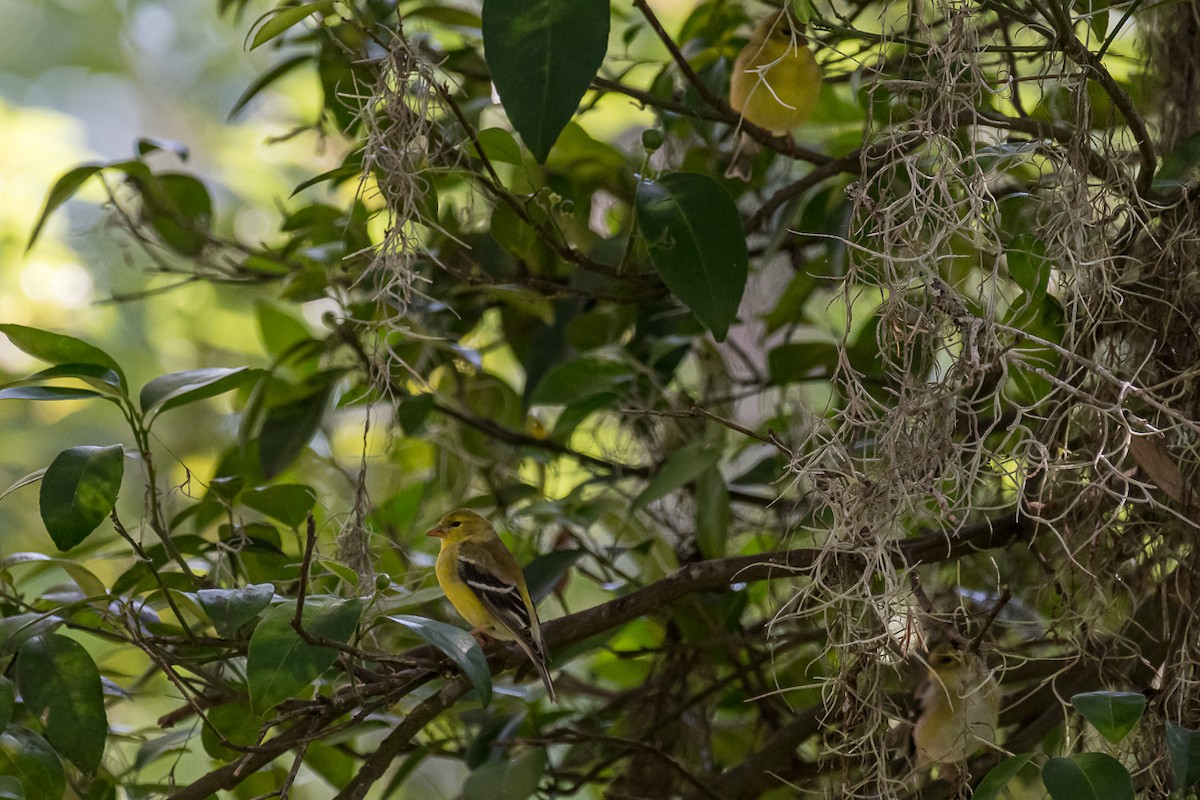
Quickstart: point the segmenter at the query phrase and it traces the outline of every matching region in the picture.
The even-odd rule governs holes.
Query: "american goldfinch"
[[[971,652],[957,653],[938,649],[929,655],[926,680],[916,696],[921,710],[912,732],[919,770],[941,765],[947,777],[957,773],[958,765],[983,745],[994,744],[999,717],[1000,691],[995,677],[980,655]]]
[[[552,702],[558,701],[545,661],[546,656],[538,617],[520,566],[486,519],[471,510],[459,509],[446,514],[427,534],[441,540],[435,571],[439,584],[452,604],[465,620],[482,632],[498,639],[517,642],[536,668]]]
[[[762,20],[755,29],[749,41],[736,57],[731,77],[730,106],[747,120],[774,133],[783,134],[805,121],[813,111],[821,86],[822,72],[811,51],[803,34],[798,31],[793,19],[786,9]],[[748,162],[757,150],[757,144],[743,134],[735,151],[727,176],[749,177]]]

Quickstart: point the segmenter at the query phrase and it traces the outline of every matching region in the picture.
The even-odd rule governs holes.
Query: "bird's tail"
[[[552,702],[557,703],[557,694],[545,662],[545,653],[534,643],[529,642],[519,636],[516,640],[518,644],[528,657],[536,669],[547,690],[548,696]]]

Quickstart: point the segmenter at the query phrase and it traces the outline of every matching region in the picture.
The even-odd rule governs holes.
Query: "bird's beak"
[[[430,537],[441,538],[445,536],[445,530],[441,526],[437,526],[427,531],[425,535]]]

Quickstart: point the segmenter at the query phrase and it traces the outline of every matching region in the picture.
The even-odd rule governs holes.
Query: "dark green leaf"
[[[531,395],[530,400],[531,405],[572,405],[602,394],[610,394],[630,381],[633,377],[631,368],[624,362],[589,356],[558,364],[547,372]]]
[[[419,432],[429,414],[434,409],[436,398],[431,394],[423,394],[404,398],[397,406],[395,413],[396,419],[405,435],[412,436]]]
[[[0,775],[0,800],[26,800],[26,795],[20,780],[16,777],[12,775]]]
[[[67,387],[24,386],[0,390],[0,400],[9,399],[33,401],[55,401],[89,399],[104,396],[97,392],[86,389]]]
[[[19,382],[15,382],[8,385],[26,385],[45,382],[52,379],[63,378],[75,378],[105,394],[116,397],[124,397],[124,392],[121,386],[121,377],[110,368],[96,364],[66,363],[47,368]]]
[[[160,173],[149,178],[131,181],[142,193],[143,213],[164,244],[183,256],[196,256],[209,244],[208,234],[213,211],[211,198],[205,185],[192,175],[176,173]]]
[[[546,767],[546,755],[544,750],[536,748],[524,752],[515,758],[490,761],[472,772],[463,785],[462,800],[525,800],[535,796]]]
[[[385,618],[411,630],[423,640],[441,651],[452,660],[463,672],[479,694],[482,704],[486,706],[490,703],[492,692],[491,674],[486,657],[475,638],[461,628],[426,618],[406,615],[392,615]]]
[[[188,147],[180,142],[163,138],[149,137],[144,137],[137,140],[135,149],[139,157],[158,151],[163,151],[172,153],[182,161],[187,161],[190,155]]]
[[[198,593],[198,600],[208,617],[212,620],[219,635],[226,638],[233,638],[241,627],[253,619],[268,606],[274,595],[274,587],[270,582],[231,589],[201,589]]]
[[[260,372],[246,367],[228,369],[222,368],[199,369],[163,375],[148,382],[141,391],[139,401],[144,414],[158,413],[222,394],[259,377]]]
[[[1200,731],[1192,730],[1168,723],[1166,733],[1166,743],[1176,781],[1176,788],[1182,791],[1188,789],[1200,779]]]
[[[768,355],[768,369],[770,384],[781,385],[797,381],[810,380],[827,380],[832,376],[839,357],[837,345],[826,342],[796,342],[781,345],[771,350]]]
[[[574,549],[560,549],[549,552],[534,559],[523,570],[530,596],[535,604],[542,600],[562,581],[576,561],[586,553],[582,550]]]
[[[520,148],[516,141],[508,131],[501,128],[487,128],[477,133],[475,149],[482,152],[492,163],[506,163],[516,165],[521,165],[521,153]]]
[[[272,67],[253,80],[236,100],[230,110],[227,119],[231,121],[252,99],[273,83],[290,72],[298,66],[312,59],[312,53],[303,53],[286,59]]]
[[[14,346],[26,353],[43,361],[57,365],[74,363],[97,365],[112,371],[117,376],[119,388],[124,389],[126,382],[123,372],[119,366],[108,354],[92,345],[73,337],[15,324],[0,324],[0,332],[7,336]]]
[[[576,0],[566,3],[555,0],[484,0],[482,16],[482,28],[485,56],[494,84],[511,122],[539,163],[545,161],[555,141],[573,114],[598,71],[606,54],[610,21],[609,0]]]
[[[1015,777],[1027,766],[1034,763],[1035,754],[1022,754],[1010,757],[999,763],[988,772],[975,790],[972,796],[973,800],[1007,800],[1008,796],[1004,791],[1009,782]]]
[[[1019,234],[1005,251],[1009,274],[1013,281],[1037,304],[1041,302],[1047,290],[1053,266],[1046,255],[1045,246],[1041,240],[1029,234]]]
[[[196,732],[194,728],[186,728],[145,740],[137,749],[134,761],[134,770],[140,770],[152,764],[164,755],[184,753],[188,750],[187,743],[195,736]]]
[[[1143,715],[1146,705],[1146,697],[1140,693],[1099,691],[1074,695],[1070,700],[1075,709],[1086,719],[1111,743],[1118,744],[1132,729]]]
[[[277,358],[292,350],[296,346],[312,339],[311,333],[303,321],[270,303],[260,302],[255,306],[259,333],[268,353]]]
[[[1155,176],[1156,189],[1159,181],[1172,183],[1176,184],[1190,180],[1194,171],[1200,164],[1200,132],[1196,132],[1180,140],[1172,151],[1164,156],[1162,165]]]
[[[0,730],[2,730],[11,722],[15,700],[14,692],[11,682],[6,678],[0,675]]]
[[[657,500],[662,498],[696,480],[707,470],[715,465],[720,456],[720,449],[705,442],[695,442],[681,448],[669,456],[650,482],[631,504],[630,513],[637,512]]]
[[[247,654],[246,675],[252,713],[261,716],[281,702],[305,692],[336,659],[338,651],[332,648],[310,644],[291,625],[297,609],[290,603],[276,607],[259,623],[251,637]],[[336,598],[312,596],[307,599],[304,607],[302,625],[310,636],[346,643],[355,632],[364,606],[360,599],[341,600]]]
[[[327,385],[314,393],[300,398],[294,401],[270,408],[266,411],[258,438],[258,456],[264,476],[270,479],[281,473],[302,453],[319,428],[332,390],[332,385]]]
[[[1042,779],[1053,800],[1135,800],[1132,778],[1123,765],[1113,757],[1102,753],[1077,753],[1068,758],[1058,757],[1050,759],[1042,771]]]
[[[49,556],[41,553],[29,552],[18,552],[5,557],[0,561],[0,570],[7,571],[13,566],[27,564],[35,564],[34,571],[39,571],[38,567],[56,566],[68,573],[83,593],[90,597],[98,597],[106,594],[105,585],[89,569],[74,560]]]
[[[306,522],[308,512],[314,507],[316,498],[313,489],[307,486],[295,484],[286,484],[248,490],[242,493],[239,499],[241,503],[288,525],[294,528]]]
[[[78,544],[100,525],[113,509],[121,486],[124,456],[122,446],[117,444],[106,447],[83,446],[71,448],[60,453],[47,469],[41,483],[39,503],[42,520],[59,551],[65,551]]]
[[[249,49],[254,49],[279,36],[298,23],[317,13],[327,13],[332,11],[334,4],[333,0],[318,0],[293,7],[282,7],[273,10],[261,17],[259,21],[266,20],[256,32],[253,38]]]
[[[697,480],[695,501],[696,541],[702,556],[707,559],[722,558],[726,553],[726,544],[732,519],[732,512],[729,493],[724,479],[719,469],[713,466],[703,472]]]
[[[19,780],[24,793],[24,800],[62,800],[66,789],[66,779],[60,760],[49,744],[39,735],[20,727],[10,726],[0,733],[0,775],[14,776]]]
[[[86,164],[72,169],[60,177],[51,189],[38,216],[26,247],[26,253],[33,247],[48,217],[75,194],[87,180],[101,171],[104,167],[99,164]]]
[[[6,617],[0,617],[0,656],[7,656],[17,652],[22,645],[31,638],[51,631],[63,624],[64,620],[57,616],[41,613],[30,612]]]
[[[98,767],[103,756],[108,726],[99,671],[85,648],[73,639],[54,634],[33,637],[21,647],[17,660],[18,684],[23,701],[32,713],[43,720],[46,737],[56,750],[83,770],[93,771]]]
[[[723,341],[730,325],[735,319],[748,277],[748,256],[740,216],[730,196],[716,181],[706,175],[674,172],[657,181],[643,180],[636,189],[637,220],[645,236],[652,262],[669,289],[719,341]]]

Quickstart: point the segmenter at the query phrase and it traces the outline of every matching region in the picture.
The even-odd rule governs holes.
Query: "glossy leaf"
[[[1132,778],[1123,765],[1113,757],[1102,753],[1077,753],[1068,758],[1058,757],[1050,759],[1042,770],[1042,779],[1053,800],[1135,800]]]
[[[492,693],[491,674],[487,659],[478,643],[470,633],[458,627],[434,620],[408,615],[392,615],[385,618],[410,630],[427,643],[437,648],[453,661],[463,672],[479,694],[482,705],[490,704]]]
[[[255,628],[248,646],[246,676],[252,713],[261,716],[284,700],[307,693],[314,683],[336,660],[338,651],[332,648],[308,643],[291,625],[297,609],[289,603],[274,608]],[[304,607],[302,625],[311,636],[346,643],[356,631],[364,604],[358,599],[345,600],[315,596],[307,599]]]
[[[547,762],[545,751],[539,747],[523,752],[514,758],[492,760],[472,772],[463,785],[462,800],[525,800],[536,796]]]
[[[83,770],[96,770],[103,756],[108,730],[108,725],[99,671],[85,648],[74,640],[56,633],[32,638],[21,647],[17,660],[18,685],[24,703],[33,714],[43,720],[46,737],[56,750]]]
[[[0,676],[0,730],[2,730],[8,725],[11,720],[15,701],[15,696],[12,684],[7,678]]]
[[[573,0],[565,3],[558,0],[484,0],[482,15],[482,28],[485,56],[495,86],[509,119],[539,163],[545,161],[555,141],[572,116],[597,73],[606,54],[610,21],[610,10],[608,0]]]
[[[976,788],[972,796],[973,800],[1007,800],[1008,796],[1005,790],[1008,784],[1027,766],[1035,763],[1036,756],[1032,754],[1023,754],[1010,757],[1002,761],[990,770]]]
[[[312,510],[317,499],[312,488],[304,485],[285,484],[246,490],[240,495],[239,500],[243,505],[267,515],[294,528],[298,527],[306,521],[308,512]]]
[[[318,0],[293,7],[289,6],[281,7],[265,14],[259,21],[265,20],[255,33],[249,49],[253,50],[279,36],[298,23],[317,13],[327,13],[333,10],[334,0]]]
[[[1200,731],[1187,729],[1168,722],[1166,730],[1166,744],[1176,782],[1176,789],[1186,790],[1200,780]]]
[[[257,378],[262,373],[245,367],[228,369],[218,368],[192,370],[164,375],[150,381],[142,388],[139,399],[140,406],[144,414],[150,415],[219,395],[234,389]]]
[[[108,354],[96,347],[77,338],[16,324],[0,324],[0,332],[7,336],[14,346],[33,357],[52,364],[61,365],[76,363],[99,366],[111,371],[117,378],[117,387],[123,390],[126,385],[125,377],[119,365]]]
[[[837,346],[828,342],[796,342],[781,345],[771,350],[768,355],[768,372],[770,384],[782,385],[792,382],[806,380],[828,380],[833,374],[837,364],[839,355]]]
[[[25,642],[34,637],[51,631],[63,624],[64,620],[56,616],[39,613],[29,612],[0,618],[0,658],[16,653]]]
[[[1071,699],[1072,706],[1087,720],[1111,743],[1118,744],[1132,729],[1143,715],[1146,705],[1146,697],[1140,693],[1100,691],[1074,695]]]
[[[304,451],[319,428],[333,387],[328,385],[310,394],[290,402],[267,409],[257,439],[258,456],[264,476],[270,479],[281,473]]]
[[[72,579],[84,595],[91,597],[97,597],[105,595],[107,591],[102,581],[84,565],[72,559],[55,557],[35,552],[19,552],[0,558],[0,571],[6,572],[15,566],[34,564],[33,571],[40,571],[39,567],[56,566],[66,572]]]
[[[71,448],[60,453],[46,470],[41,484],[39,502],[42,520],[53,541],[60,551],[68,550],[81,542],[100,525],[113,509],[120,489],[123,472],[124,453],[121,444],[104,447],[87,446]]]
[[[87,399],[104,396],[97,392],[87,389],[67,387],[22,386],[0,390],[0,400],[7,399],[34,401],[55,401]]]
[[[73,168],[61,176],[50,189],[42,209],[37,218],[26,247],[26,253],[32,248],[49,216],[77,193],[84,183],[105,168],[100,164],[86,164]]]
[[[740,216],[730,196],[715,180],[705,175],[689,173],[672,173],[656,181],[643,180],[636,189],[637,219],[645,238],[652,262],[667,287],[719,341],[723,341],[731,324],[735,320],[748,277],[748,255]]]
[[[219,635],[226,638],[233,638],[241,627],[256,617],[268,606],[274,595],[274,586],[269,583],[251,585],[232,589],[202,589],[197,592],[198,600],[206,615],[212,620]]]
[[[670,455],[649,483],[631,504],[630,513],[643,509],[651,503],[680,489],[699,478],[704,472],[715,465],[720,456],[720,450],[704,441],[684,446]]]
[[[632,380],[632,369],[625,363],[596,356],[589,356],[561,363],[549,370],[539,383],[530,398],[531,405],[572,405],[592,398],[598,395],[609,395]]]
[[[531,599],[536,604],[549,595],[568,574],[571,568],[586,552],[579,549],[557,549],[537,557],[524,567],[523,572]]]
[[[66,789],[66,778],[61,762],[51,746],[40,736],[28,730],[15,726],[0,731],[0,775],[14,777],[19,780],[24,793],[24,800],[62,800]]]

